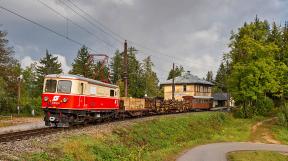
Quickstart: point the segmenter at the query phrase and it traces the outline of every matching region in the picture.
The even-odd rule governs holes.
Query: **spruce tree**
[[[145,82],[144,87],[145,85],[145,94],[149,97],[155,97],[160,95],[159,87],[158,85],[159,81],[156,74],[152,69],[154,65],[152,61],[150,56],[149,56],[143,60],[143,72]]]
[[[76,58],[75,58],[73,63],[72,64],[72,70],[69,72],[70,74],[81,75],[85,77],[93,79],[94,67],[95,67],[89,55],[88,49],[85,45],[78,50],[78,53]]]
[[[43,85],[44,77],[49,74],[58,74],[62,73],[61,63],[59,61],[58,63],[58,58],[59,57],[51,55],[47,49],[46,48],[46,53],[45,57],[41,58],[39,63],[41,63],[36,67],[37,77],[38,77],[37,80],[38,86],[41,90],[43,87]]]
[[[167,78],[167,80],[169,80],[173,78],[174,75],[174,78],[180,76],[181,76],[184,71],[184,68],[180,65],[181,66],[176,66],[173,72],[173,69],[171,69]]]

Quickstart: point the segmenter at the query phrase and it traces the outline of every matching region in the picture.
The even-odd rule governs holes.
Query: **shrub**
[[[288,127],[288,104],[287,104],[283,106],[281,110],[282,111],[278,113],[278,124],[285,127]]]
[[[255,108],[253,111],[255,115],[268,116],[271,112],[274,106],[273,100],[267,97],[263,98],[261,98],[256,101]]]

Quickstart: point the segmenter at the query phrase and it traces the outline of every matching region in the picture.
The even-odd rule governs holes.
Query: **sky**
[[[117,49],[123,51],[123,45],[125,38],[128,42],[128,46],[133,46],[138,50],[136,54],[138,59],[141,60],[150,55],[154,64],[154,68],[161,82],[165,81],[169,71],[172,67],[173,62],[177,65],[182,65],[186,71],[191,71],[191,73],[200,77],[205,77],[208,70],[212,70],[215,75],[221,61],[223,53],[230,51],[228,47],[231,31],[235,31],[246,22],[253,21],[256,15],[262,20],[265,19],[271,22],[275,21],[279,25],[283,24],[288,18],[288,0],[80,0],[0,0],[0,6],[10,10],[16,13],[58,33],[58,35],[20,18],[0,8],[0,29],[8,32],[9,45],[14,47],[15,57],[19,59],[22,67],[29,66],[32,62],[36,62],[45,55],[46,49],[59,58],[64,72],[68,72],[71,68],[71,64],[76,56],[81,44],[84,44],[91,49],[90,53],[101,54],[106,54],[111,58]],[[64,37],[68,37],[71,40],[77,41],[77,43],[68,40]]]

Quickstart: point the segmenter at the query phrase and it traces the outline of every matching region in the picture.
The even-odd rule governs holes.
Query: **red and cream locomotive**
[[[77,75],[63,74],[59,75],[54,74],[45,76],[44,82],[42,98],[42,107],[44,111],[45,115],[44,120],[46,126],[58,126],[63,127],[68,126],[72,124],[82,124],[98,118],[112,117],[115,115],[115,111],[119,109],[119,90],[118,86],[82,77]]]

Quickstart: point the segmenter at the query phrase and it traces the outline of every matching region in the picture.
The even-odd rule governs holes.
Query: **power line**
[[[154,49],[147,47],[141,44],[131,40],[125,38],[118,34],[114,32],[102,23],[101,22],[97,20],[92,16],[88,13],[82,9],[76,4],[70,0],[65,0],[74,6],[76,8],[87,16],[95,22],[102,27],[102,28],[99,27],[100,26],[95,26],[95,23],[92,22],[94,27],[96,27],[102,31],[103,32],[110,35],[111,36],[115,37],[119,37],[122,44],[124,40],[126,40],[131,43],[142,48],[162,55],[168,57],[172,59],[172,61],[179,60],[177,61],[182,62],[184,61],[190,63],[192,63],[186,59],[182,58],[175,57],[158,51]],[[90,22],[92,21],[86,19],[89,19],[85,17],[84,18],[83,15],[80,16],[91,24]],[[68,5],[61,0],[64,5],[68,7]],[[104,30],[105,29],[109,31],[111,33],[109,33]],[[69,6],[70,9],[76,11],[71,7]]]
[[[111,49],[115,48],[115,46],[114,46],[105,40],[100,38],[99,36],[94,33],[90,31],[86,28],[84,26],[80,25],[69,18],[65,16],[56,10],[51,7],[46,3],[45,4],[42,0],[38,0],[38,2],[39,2],[46,7],[58,15],[65,19],[69,21],[73,24],[79,28],[83,30],[89,34],[90,34],[99,40],[105,43],[107,46],[112,47]]]
[[[60,37],[62,37],[72,42],[81,46],[85,45],[76,40],[69,38],[71,37],[66,36],[63,34],[59,33],[56,31],[39,23],[34,21],[19,14],[14,11],[8,9],[2,6],[0,6],[1,9],[6,11],[12,14],[29,22],[32,23],[37,26],[42,28],[55,34]],[[86,47],[90,50],[95,52],[97,51],[89,47]]]
[[[115,36],[120,38],[121,42],[127,39],[123,37],[110,29],[102,23],[96,19],[92,16],[82,9],[80,7],[70,0],[65,0],[69,2],[75,7],[90,18],[99,25],[105,29],[109,31],[110,33],[107,33],[107,34],[111,35],[109,34],[111,33],[114,34]],[[112,34],[111,36],[113,36]]]
[[[82,18],[86,21],[91,25],[102,31],[104,33],[111,36],[111,34],[107,32],[103,29],[98,26],[98,25],[94,23],[90,20],[84,16],[74,9],[69,5],[62,0],[59,1],[71,10],[71,11]],[[115,39],[117,38],[113,37],[112,38],[117,41],[121,44],[123,43],[123,40]]]

